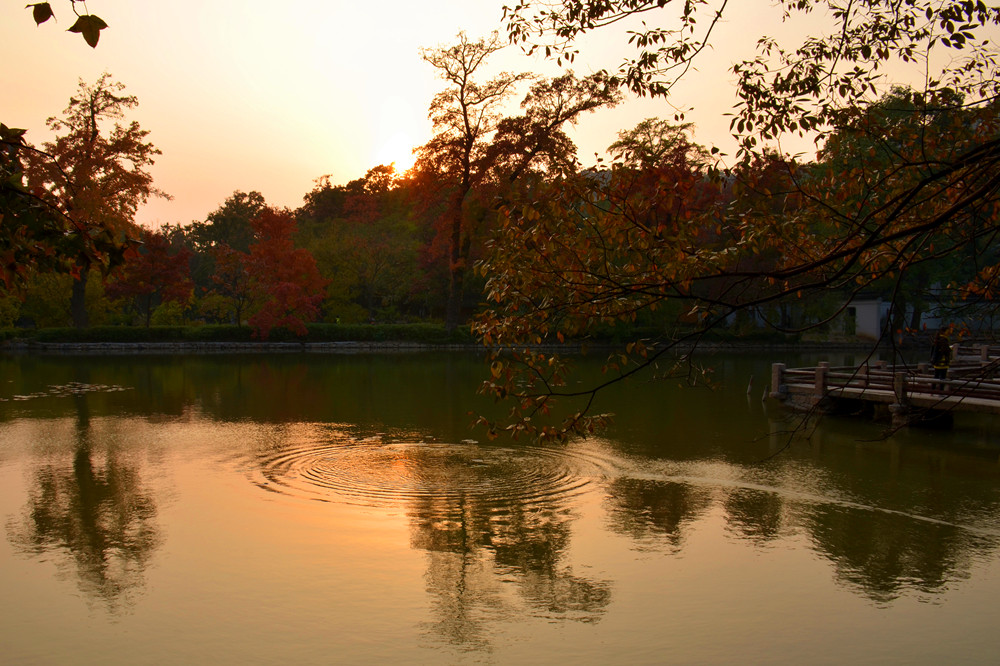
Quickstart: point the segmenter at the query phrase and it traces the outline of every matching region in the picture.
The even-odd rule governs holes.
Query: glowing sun
[[[375,165],[386,164],[394,164],[396,172],[401,174],[412,167],[415,160],[415,156],[412,151],[416,144],[412,137],[400,131],[387,137],[382,143],[375,155]]]

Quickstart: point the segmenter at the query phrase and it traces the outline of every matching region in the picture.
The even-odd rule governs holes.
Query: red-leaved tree
[[[303,337],[308,332],[304,323],[316,320],[320,313],[319,307],[324,297],[327,281],[319,274],[313,255],[307,250],[293,247],[292,236],[296,229],[296,219],[288,212],[268,208],[252,221],[256,241],[250,248],[248,270],[260,307],[249,319],[257,337],[266,340],[274,327],[283,327]]]
[[[143,229],[141,233],[139,246],[128,250],[125,255],[125,263],[106,287],[107,296],[117,299],[129,299],[132,308],[144,322],[147,328],[150,324],[153,311],[161,304],[173,301],[186,304],[192,296],[193,284],[189,277],[190,252],[184,247],[174,248],[167,233]]]

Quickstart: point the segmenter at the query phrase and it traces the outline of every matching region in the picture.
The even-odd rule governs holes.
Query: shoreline
[[[425,343],[401,341],[273,342],[205,342],[189,341],[167,342],[61,342],[9,341],[0,345],[0,354],[121,355],[154,354],[205,354],[328,353],[456,351],[469,352],[483,352],[489,349],[480,343]],[[877,350],[881,346],[874,342],[815,342],[777,343],[725,341],[699,342],[696,349],[703,352],[750,351],[791,351],[810,352],[826,350],[840,352]],[[530,345],[531,349],[547,349],[572,353],[584,353],[584,346],[594,351],[619,349],[623,344],[601,343],[580,344],[567,343],[550,345]],[[689,346],[679,347],[678,352],[689,350]]]

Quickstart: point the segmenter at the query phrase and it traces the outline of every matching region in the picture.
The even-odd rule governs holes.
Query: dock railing
[[[891,413],[906,416],[916,409],[975,411],[1000,413],[1000,380],[993,378],[1000,373],[1000,349],[983,346],[979,348],[958,349],[947,379],[935,379],[929,363],[921,363],[911,366],[892,366],[882,360],[859,365],[834,367],[825,362],[809,368],[788,368],[782,363],[772,364],[771,396],[794,408],[808,410],[833,411],[849,400],[887,405]]]

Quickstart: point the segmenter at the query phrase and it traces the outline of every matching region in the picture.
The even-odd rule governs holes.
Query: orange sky
[[[36,144],[46,140],[45,118],[62,113],[80,78],[92,83],[106,70],[140,100],[134,115],[162,153],[153,169],[156,185],[174,197],[172,201],[155,200],[140,210],[138,222],[151,225],[202,220],[235,190],[259,190],[272,205],[298,207],[318,176],[330,174],[334,183],[347,183],[375,165],[406,157],[406,147],[426,142],[431,132],[426,109],[443,84],[419,55],[420,48],[452,43],[460,29],[477,38],[499,27],[503,0],[387,0],[365,3],[330,0],[301,0],[293,5],[251,0],[175,0],[155,3],[132,0],[90,0],[88,9],[109,23],[96,50],[86,45],[80,36],[65,32],[73,21],[67,0],[52,0],[59,22],[35,27],[25,3],[7,2],[0,6],[0,49],[7,64],[0,73],[0,118],[6,125],[29,129],[28,139]],[[719,48],[710,52],[675,102],[701,109],[687,119],[697,122],[697,139],[707,145],[726,141],[732,93],[726,72],[729,59]],[[616,139],[616,133],[652,116],[671,117],[674,111],[662,101],[632,101],[619,108],[589,116],[571,133],[586,164]],[[583,57],[573,66],[580,74],[619,63],[624,53],[618,40],[606,34],[589,41]],[[731,18],[715,43],[752,45],[760,31],[749,24],[767,24],[767,13],[753,12]],[[554,63],[527,57],[512,47],[495,58],[493,70],[559,72]]]

